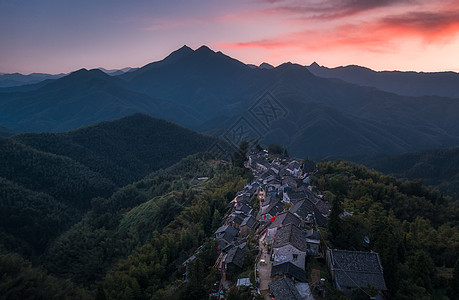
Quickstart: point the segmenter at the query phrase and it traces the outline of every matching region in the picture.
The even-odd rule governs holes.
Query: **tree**
[[[341,201],[338,197],[334,197],[332,201],[332,208],[329,219],[329,231],[331,234],[332,241],[335,241],[339,235],[341,231],[341,227],[342,221],[340,217],[340,215],[343,211],[341,203]]]
[[[222,219],[220,214],[218,210],[216,209],[214,209],[213,217],[212,222],[212,230],[216,230],[220,225],[222,223]]]
[[[451,281],[452,295],[459,295],[459,259],[458,259],[455,264],[455,266],[453,272],[453,277]]]
[[[268,152],[271,154],[278,154],[280,155],[284,153],[284,149],[281,145],[274,143],[273,143],[268,146]]]
[[[236,150],[233,154],[232,158],[232,162],[234,166],[243,168],[244,167],[244,163],[246,159],[247,154],[249,147],[249,143],[247,140],[243,140],[240,144],[239,149]]]

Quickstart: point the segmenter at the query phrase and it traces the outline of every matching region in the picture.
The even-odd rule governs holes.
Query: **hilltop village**
[[[328,220],[331,210],[331,206],[320,192],[315,190],[311,184],[311,178],[317,171],[315,163],[308,160],[300,161],[284,156],[270,154],[267,150],[255,150],[249,153],[245,166],[250,169],[254,176],[253,181],[245,186],[227,206],[228,212],[223,224],[215,233],[219,254],[215,266],[222,277],[209,296],[214,299],[225,299],[231,289],[241,290],[251,294],[253,299],[326,299],[330,287],[340,290],[345,296],[351,296],[354,291],[371,287],[374,295],[368,295],[375,299],[382,299],[382,292],[386,289],[381,262],[378,253],[329,249],[325,236]]]

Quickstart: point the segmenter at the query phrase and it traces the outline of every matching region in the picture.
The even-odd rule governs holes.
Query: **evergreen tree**
[[[342,221],[340,217],[340,215],[343,211],[341,200],[340,201],[339,197],[334,197],[332,201],[332,208],[329,219],[329,231],[331,234],[332,241],[335,242],[341,232],[341,227]]]
[[[244,163],[246,159],[247,154],[249,147],[249,143],[247,140],[243,140],[239,146],[239,147],[234,153],[232,157],[232,161],[234,166],[243,168],[244,167]]]

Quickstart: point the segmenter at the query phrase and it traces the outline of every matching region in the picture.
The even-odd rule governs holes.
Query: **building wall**
[[[319,244],[321,243],[311,242],[314,240],[311,240],[307,239],[308,250],[308,254],[315,256],[319,255]]]

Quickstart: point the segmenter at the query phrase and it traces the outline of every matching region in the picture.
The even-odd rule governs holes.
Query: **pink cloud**
[[[276,4],[275,6],[263,9],[263,13],[274,15],[286,15],[290,16],[295,15],[300,15],[306,19],[339,19],[367,12],[372,10],[383,9],[394,6],[406,5],[408,4],[413,5],[420,2],[415,0],[328,0],[319,2],[311,1],[286,1],[266,1],[271,4]]]
[[[447,43],[459,35],[459,4],[450,1],[444,3],[435,11],[407,11],[392,15],[384,15],[368,22],[356,19],[351,23],[338,24],[331,28],[318,27],[282,34],[275,36],[257,40],[229,43],[215,43],[219,47],[225,49],[259,49],[272,50],[291,49],[314,50],[326,50],[334,48],[351,48],[373,52],[392,52],[398,41],[405,39],[418,39],[425,43]],[[383,1],[388,5],[395,1]]]

